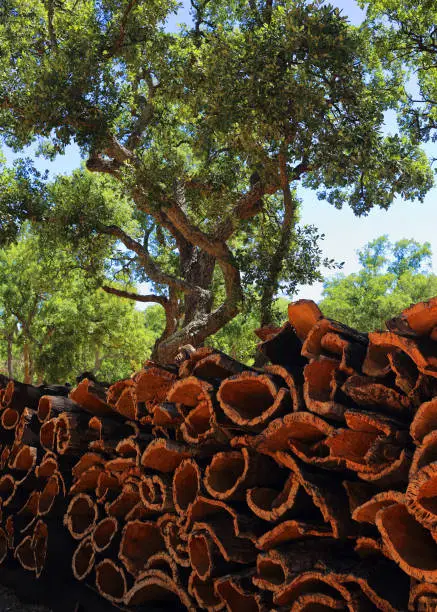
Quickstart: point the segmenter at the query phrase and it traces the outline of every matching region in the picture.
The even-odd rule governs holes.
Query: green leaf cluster
[[[149,355],[157,336],[155,330],[146,328],[145,314],[135,309],[133,301],[120,299],[99,289],[96,281],[82,270],[75,259],[64,250],[48,250],[41,242],[41,237],[31,232],[25,225],[15,243],[0,250],[0,341],[4,372],[7,372],[7,346],[9,340],[12,363],[12,374],[18,378],[23,378],[26,372],[33,381],[63,382],[67,380],[74,383],[76,375],[83,371],[93,371],[98,378],[111,381],[128,376],[139,367]],[[29,362],[25,363],[25,347],[29,356]]]
[[[399,117],[402,128],[410,137],[419,142],[435,141],[437,137],[437,5],[433,0],[422,0],[418,2],[411,0],[360,0],[359,4],[367,9],[367,27],[373,44],[387,72],[393,76],[405,72],[404,89],[400,98]]]

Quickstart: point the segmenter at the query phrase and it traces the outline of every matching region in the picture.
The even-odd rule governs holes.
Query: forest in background
[[[73,383],[80,372],[90,372],[100,380],[109,382],[130,376],[149,358],[165,326],[164,312],[160,305],[152,305],[141,311],[136,309],[134,301],[104,292],[65,250],[49,250],[27,224],[22,229],[17,241],[0,251],[0,373],[28,382],[39,383]],[[360,271],[347,276],[340,273],[324,283],[323,298],[319,305],[325,315],[363,331],[371,331],[385,327],[383,323],[411,304],[437,295],[437,276],[431,272],[431,251],[429,243],[420,244],[412,240],[404,240],[391,244],[387,236],[380,236],[359,251]],[[215,335],[208,338],[207,343],[250,365],[254,363],[258,339],[254,332],[259,324],[259,302],[246,303],[244,310]],[[292,296],[276,298],[273,310],[275,324],[280,325],[287,317],[288,302],[298,298]]]

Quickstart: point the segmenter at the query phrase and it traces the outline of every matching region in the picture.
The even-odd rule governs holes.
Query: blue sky
[[[401,200],[396,201],[388,211],[374,209],[367,217],[359,218],[355,217],[350,209],[337,210],[325,202],[319,201],[313,192],[303,189],[299,190],[303,202],[301,223],[315,225],[326,238],[321,244],[324,256],[346,262],[343,270],[346,275],[357,270],[359,266],[356,251],[369,241],[383,234],[388,234],[392,242],[404,238],[411,238],[421,242],[430,241],[433,252],[433,270],[437,272],[437,239],[435,229],[437,225],[437,187],[428,193],[424,202],[405,202]],[[49,168],[54,174],[69,172],[80,165],[81,161],[77,148],[71,145],[65,156],[60,156],[52,163],[40,158],[35,160],[38,168]],[[351,22],[357,24],[362,21],[364,14],[354,0],[331,0],[331,3],[342,9],[344,14],[348,16]],[[189,20],[189,0],[185,0],[177,15],[171,17],[168,22],[169,31],[176,29],[177,24]],[[311,286],[300,286],[299,297],[320,300],[322,288],[321,282]],[[427,145],[426,150],[431,157],[437,157],[437,143]],[[392,117],[387,117],[386,129],[389,133],[395,131],[395,124]],[[9,151],[5,151],[8,161],[12,161],[14,155]]]

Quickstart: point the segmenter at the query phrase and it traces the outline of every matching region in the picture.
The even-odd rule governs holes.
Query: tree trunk
[[[184,279],[189,282],[197,285],[205,289],[211,290],[213,276],[215,265],[215,258],[203,251],[202,252],[196,247],[192,249],[192,255],[185,269]],[[211,297],[205,300],[201,300],[191,294],[186,294],[184,300],[184,324],[190,323],[198,317],[210,313],[213,305],[213,297],[211,291]]]
[[[100,353],[100,348],[96,346],[95,353],[94,373],[94,374],[100,369],[103,359],[103,358]]]
[[[291,192],[289,183],[287,177],[283,182],[284,216],[279,243],[272,258],[266,280],[264,284],[261,300],[261,327],[269,325],[273,323],[273,301],[278,288],[281,269],[285,258],[290,248],[291,240],[296,221],[296,211],[297,203]]]
[[[7,340],[7,362],[8,374],[9,378],[13,378],[13,357],[12,353],[13,349],[13,339],[12,335],[8,335]]]
[[[28,384],[32,384],[32,371],[31,373],[32,366],[31,361],[30,350],[29,345],[27,341],[24,342],[23,350],[24,372],[24,383]]]
[[[189,294],[184,295],[182,304],[183,308],[183,316],[179,318],[177,314],[178,309],[176,297],[170,290],[169,303],[166,308],[166,328],[155,344],[152,354],[152,358],[163,363],[168,363],[172,361],[180,346],[184,344],[191,344],[198,348],[203,342],[204,338],[196,343],[194,329],[197,329],[196,321],[203,321],[211,312],[213,304],[213,296],[211,290],[211,297],[203,300],[196,296]],[[216,259],[212,256],[189,243],[183,236],[178,236],[178,245],[180,257],[180,273],[184,280],[207,290],[211,289]],[[185,335],[181,328],[188,329]],[[172,338],[176,333],[175,342],[172,342]],[[179,323],[181,327],[178,331]]]
[[[273,308],[274,298],[278,288],[281,269],[285,258],[290,248],[292,236],[296,221],[296,212],[297,204],[291,191],[288,179],[284,160],[282,160],[281,167],[281,173],[284,207],[284,216],[279,243],[271,260],[267,277],[265,281],[261,298],[260,311],[260,327],[268,326],[274,323],[273,318]],[[263,367],[268,361],[265,355],[257,350],[254,363],[255,367]]]

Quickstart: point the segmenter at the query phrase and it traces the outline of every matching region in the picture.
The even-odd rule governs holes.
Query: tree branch
[[[105,143],[104,153],[116,161],[121,164],[127,161],[133,157],[132,151],[128,148],[121,144],[114,135],[110,135]]]
[[[104,234],[112,236],[118,239],[130,250],[136,253],[141,264],[151,280],[159,284],[163,284],[186,293],[198,293],[200,298],[205,299],[209,299],[210,292],[176,277],[161,270],[151,256],[146,248],[117,226],[113,225],[98,224],[97,230]]]
[[[97,172],[109,174],[118,179],[120,176],[120,169],[125,162],[133,158],[133,154],[132,151],[120,143],[115,136],[109,135],[104,143],[102,147],[102,151],[91,151],[90,156],[86,163],[87,169],[92,172]]]
[[[137,294],[135,293],[105,285],[101,286],[101,288],[104,291],[109,294],[117,295],[117,296],[145,303],[151,302],[160,304],[165,307],[168,303],[168,299],[164,296],[160,296],[152,294],[146,295]]]
[[[160,337],[156,341],[152,353],[152,359],[158,359],[159,348],[162,343],[176,331],[178,323],[178,301],[176,293],[171,287],[169,290],[169,298],[166,305],[164,306],[166,319],[166,325]]]
[[[167,217],[189,242],[201,248],[211,255],[220,260],[229,261],[231,256],[229,249],[224,241],[210,236],[204,232],[198,227],[191,222],[184,210],[185,206],[185,188],[182,182],[178,181],[175,188],[175,200],[165,211]]]
[[[214,237],[220,241],[225,241],[229,239],[236,230],[239,221],[252,218],[262,211],[262,198],[266,195],[271,195],[280,189],[280,184],[272,184],[264,187],[261,182],[258,182],[245,194],[241,196],[235,205],[231,213],[222,221],[217,226],[214,233]]]
[[[134,7],[138,0],[130,0],[124,11],[120,25],[119,36],[116,42],[114,47],[113,54],[114,54],[120,49],[123,44],[124,39],[125,35],[127,21],[130,13]]]
[[[238,314],[240,305],[242,298],[242,293],[239,273],[237,269],[222,263],[221,265],[225,281],[226,295],[226,299],[217,309],[210,313],[199,316],[190,322],[181,329],[172,333],[168,338],[163,340],[156,348],[156,359],[163,363],[167,363],[171,362],[179,351],[179,347],[185,344],[191,344],[196,347],[200,346],[207,338],[217,332]]]
[[[53,23],[54,19],[54,0],[47,0],[47,7],[48,29],[50,41],[50,45],[53,50],[57,50],[57,43],[56,36]]]
[[[115,177],[115,178],[119,178],[120,174],[119,171],[122,165],[114,160],[105,159],[101,154],[97,154],[91,156],[86,162],[86,168],[91,172],[105,173]]]

